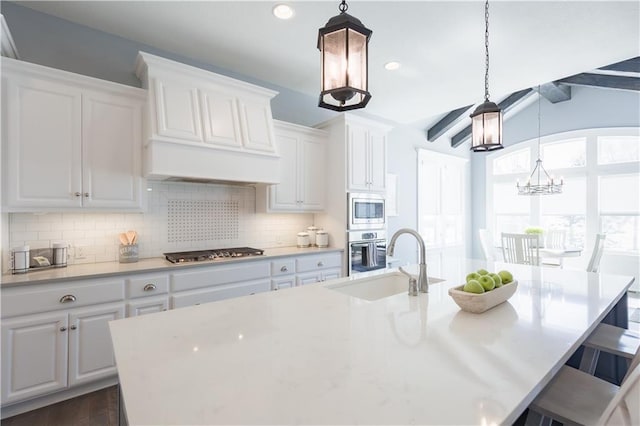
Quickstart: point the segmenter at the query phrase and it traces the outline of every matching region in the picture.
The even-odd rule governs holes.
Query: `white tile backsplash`
[[[45,213],[9,213],[8,222],[9,244],[5,256],[11,247],[26,245],[36,248],[48,248],[55,241],[66,241],[70,246],[68,264],[118,261],[119,233],[134,229],[138,234],[139,254],[141,258],[162,256],[163,252],[242,246],[265,248],[296,245],[296,233],[313,224],[314,214],[268,214],[255,212],[255,187],[167,182],[148,182],[148,207],[146,213],[93,213],[89,212]],[[186,212],[183,221],[173,219],[173,225],[189,222],[197,224],[208,238],[192,234],[191,238],[169,238],[169,211],[170,201],[187,200],[194,205],[206,207],[218,212],[212,215],[210,211]],[[220,213],[219,206],[233,206],[231,218],[228,209]],[[225,232],[225,226],[238,226],[231,232]],[[77,257],[78,247],[82,250],[83,258]],[[197,218],[197,214],[206,215],[206,220]],[[216,220],[216,214],[228,215]],[[180,228],[172,227],[174,232]]]

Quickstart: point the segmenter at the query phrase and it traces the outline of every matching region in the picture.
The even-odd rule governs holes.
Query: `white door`
[[[275,210],[298,210],[300,207],[298,189],[298,178],[299,174],[298,170],[299,166],[298,161],[298,138],[290,135],[280,134],[278,137],[278,148],[280,156],[280,183],[276,185],[272,185],[270,189],[271,208]]]
[[[7,190],[6,199],[8,207],[80,207],[82,202],[81,190],[81,92],[74,87],[38,79],[10,76],[2,81],[7,84],[3,87],[3,106],[6,112],[5,130],[7,136],[5,149],[7,153],[5,181]]]
[[[131,317],[166,311],[169,309],[168,296],[164,296],[143,298],[132,301],[127,304],[127,317]]]
[[[370,191],[385,192],[386,190],[386,136],[384,133],[370,130],[368,133],[369,145],[369,161]]]
[[[240,122],[238,112],[238,103],[235,96],[220,92],[200,89],[201,111],[202,111],[204,130],[204,141],[213,145],[219,145],[240,148],[242,145],[242,137],[240,127]]]
[[[116,365],[108,322],[114,320],[124,318],[124,304],[109,304],[76,311],[69,315],[69,382],[70,386],[111,376],[116,374]]]
[[[240,120],[244,138],[244,147],[248,149],[269,152],[275,152],[275,140],[272,122],[272,115],[269,100],[249,99],[239,99]]]
[[[83,144],[82,148],[83,170],[83,206],[99,208],[141,208],[141,179],[142,122],[143,104],[140,100],[104,93],[86,91],[83,95]]]
[[[2,320],[2,346],[1,350],[2,358],[2,404],[15,402],[62,389],[67,386],[67,354],[68,344],[67,313],[62,313],[32,315]]]
[[[348,150],[348,187],[349,191],[369,191],[369,185],[368,166],[367,131],[364,127],[351,124],[347,124]]]
[[[324,209],[326,170],[325,166],[326,150],[325,144],[320,140],[309,138],[302,138],[300,141],[300,165],[298,173],[300,177],[300,186],[301,198],[305,210],[320,210]]]
[[[164,78],[155,78],[155,95],[157,99],[155,104],[156,110],[157,131],[160,136],[181,139],[185,141],[199,142],[203,141],[202,127],[200,111],[198,100],[198,91],[196,87],[168,79]]]

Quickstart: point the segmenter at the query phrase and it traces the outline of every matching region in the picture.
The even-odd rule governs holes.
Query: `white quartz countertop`
[[[47,268],[40,270],[34,270],[24,274],[2,274],[0,285],[4,287],[18,286],[48,282],[68,281],[80,279],[104,277],[114,275],[148,272],[167,271],[175,269],[188,268],[207,267],[238,262],[256,261],[285,256],[292,256],[314,254],[333,251],[344,251],[337,248],[312,248],[283,247],[266,249],[263,256],[244,257],[220,260],[180,263],[175,264],[168,261],[163,257],[141,259],[137,262],[131,263],[107,262],[84,264],[75,264],[60,268]]]
[[[327,288],[348,278],[115,321],[110,323],[123,399],[128,419],[131,425],[204,424],[422,424],[480,425],[511,424],[630,286],[634,278],[461,259],[440,275],[447,281],[432,285],[429,293],[414,298],[403,293],[370,302]],[[447,289],[463,282],[465,274],[481,267],[492,271],[511,270],[519,283],[512,299],[480,315],[462,312],[448,295]]]

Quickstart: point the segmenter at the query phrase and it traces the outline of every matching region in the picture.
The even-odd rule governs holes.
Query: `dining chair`
[[[551,420],[556,420],[564,424],[599,425],[640,425],[640,357],[640,352],[636,351],[632,363],[620,387],[572,367],[563,366],[550,382],[536,397],[529,407],[529,411],[525,424],[551,424]]]
[[[484,258],[487,261],[495,261],[494,250],[492,239],[487,229],[479,229],[479,238],[481,247],[483,252]]]
[[[545,234],[545,248],[552,249],[565,249],[566,234],[566,230],[562,229],[549,229]],[[541,264],[544,266],[550,266],[563,267],[563,257],[550,257],[544,258],[544,256],[541,260]]]
[[[603,254],[604,246],[604,242],[606,238],[606,234],[597,234],[593,251],[589,262],[587,268],[587,272],[598,272],[599,268],[600,261]]]
[[[539,236],[536,234],[525,234],[501,233],[502,247],[503,256],[505,262],[539,266]]]

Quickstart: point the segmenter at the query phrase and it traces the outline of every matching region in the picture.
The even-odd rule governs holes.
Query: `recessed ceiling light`
[[[390,70],[391,71],[399,69],[401,65],[399,62],[392,61],[387,63],[384,66],[386,70]]]
[[[290,6],[286,4],[276,4],[278,5],[274,6],[272,11],[274,15],[275,16],[280,19],[286,20],[292,18],[295,14],[295,13],[294,9]]]

